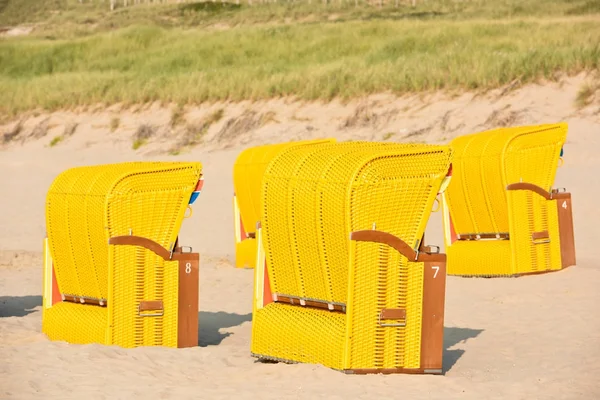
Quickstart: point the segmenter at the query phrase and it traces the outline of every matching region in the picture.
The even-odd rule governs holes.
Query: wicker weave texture
[[[261,187],[263,174],[269,163],[281,152],[293,147],[335,142],[335,139],[319,139],[315,140],[297,141],[251,147],[241,152],[234,163],[233,176],[234,191],[236,195],[241,216],[244,226],[248,232],[254,232],[256,223],[260,220],[261,210]]]
[[[350,298],[348,304],[348,344],[345,369],[420,368],[420,360],[423,290],[423,263],[410,262],[396,251],[387,246],[374,243],[359,242],[352,244],[352,260],[350,270]],[[407,317],[405,327],[381,327],[378,320],[381,309],[406,309]]]
[[[508,184],[520,182],[532,183],[549,191],[553,183],[559,158],[560,151],[566,140],[566,124],[547,125],[506,128],[460,136],[451,142],[454,153],[452,182],[447,189],[447,195],[451,217],[457,233],[486,233],[509,232],[507,193],[505,189]]]
[[[566,140],[567,124],[561,123],[532,126],[526,126],[498,129],[459,137],[452,141],[451,146],[455,153],[452,182],[447,191],[448,208],[457,234],[498,233],[509,233],[512,254],[508,265],[500,264],[506,262],[503,249],[506,245],[483,240],[480,245],[463,244],[458,242],[448,248],[448,273],[454,275],[494,276],[499,275],[510,275],[556,269],[560,263],[560,245],[558,233],[549,244],[534,244],[530,235],[534,232],[550,230],[550,225],[559,230],[556,209],[550,212],[551,203],[534,194],[524,192],[512,193],[505,190],[508,184],[521,182],[532,183],[550,192],[555,177],[560,151]]]
[[[411,265],[394,250],[378,244],[352,244],[348,235],[353,231],[375,228],[394,234],[414,248],[422,236],[436,195],[451,162],[451,150],[446,146],[357,142],[346,142],[288,149],[270,163],[264,174],[262,195],[263,201],[262,228],[271,292],[305,298],[347,304],[347,313],[343,320],[345,338],[339,347],[330,339],[330,350],[317,349],[316,345],[290,334],[303,327],[315,338],[320,338],[337,329],[340,319],[339,313],[307,309],[292,319],[283,312],[278,316],[270,316],[269,321],[279,321],[271,326],[263,322],[263,313],[279,313],[280,307],[269,306],[256,311],[252,349],[259,355],[295,361],[312,360],[334,368],[411,368],[419,366],[423,264]],[[386,329],[378,326],[378,315],[381,308],[407,308],[407,327]],[[277,355],[269,354],[270,349],[278,349]],[[332,318],[327,322],[314,322],[323,318]]]
[[[297,362],[318,363],[337,369],[342,369],[345,341],[346,315],[341,313],[277,303],[270,303],[253,315],[253,338],[251,346],[252,353],[266,358],[271,358]]]
[[[510,276],[515,275],[512,259],[511,248],[511,241],[505,240],[480,240],[478,241],[458,241],[454,243],[446,248],[447,258],[447,266],[451,263],[453,275],[468,276]]]
[[[317,145],[323,143],[331,143],[336,141],[332,138],[289,142],[251,147],[241,152],[234,163],[233,174],[233,179],[235,198],[234,208],[239,207],[234,214],[238,211],[246,232],[254,232],[256,224],[261,218],[261,198],[262,178],[269,163],[279,154],[287,149],[298,146]],[[255,240],[243,237],[236,240],[236,267],[254,268],[257,248]],[[237,219],[234,223],[238,225]]]
[[[561,269],[560,240],[557,206],[556,201],[549,201],[535,193],[523,191],[510,191],[507,195],[511,237],[514,269],[519,274],[557,270]],[[507,183],[526,182],[532,182],[550,193],[557,168],[536,168],[537,165],[544,165],[557,166],[561,146],[566,139],[566,129],[562,131],[557,130],[549,143],[542,143],[532,135],[517,137],[516,144],[525,149],[518,155],[509,153],[506,163],[506,177]],[[549,242],[532,240],[533,232],[549,232]]]
[[[177,347],[178,317],[178,261],[167,262],[147,249],[131,246],[115,246],[112,250],[114,267],[112,273],[113,291],[112,302],[109,302],[112,329],[110,331],[111,342],[123,347],[158,346]],[[153,301],[158,300],[163,301],[164,315],[160,316],[143,317],[138,314],[137,306],[143,301]],[[130,268],[118,268],[124,265],[130,265]]]
[[[48,336],[50,340],[58,340],[76,344],[86,344],[90,343],[107,344],[111,344],[108,335],[108,315],[107,308],[91,305],[87,305],[65,302],[60,302],[49,308],[43,310],[42,331]]]
[[[490,131],[477,134],[458,137],[451,144],[455,154],[453,169],[452,181],[446,192],[450,205],[450,211],[457,233],[492,232],[508,232],[508,223],[504,188],[502,166],[503,151],[509,137],[501,131]]]
[[[438,188],[448,169],[450,150],[444,146],[424,146],[362,142],[346,142],[290,149],[275,159],[269,166],[263,178],[263,225],[264,245],[272,288],[276,293],[345,303],[348,291],[348,278],[349,234],[354,231],[376,227],[401,238],[414,248],[422,235]]]
[[[537,194],[527,191],[515,191],[508,194],[510,210],[512,263],[515,274],[542,272],[561,269],[560,236],[558,222],[557,202],[547,200]],[[548,232],[550,241],[540,240],[532,240],[533,232]]]
[[[176,322],[178,269],[174,263],[167,263],[146,249],[129,246],[111,246],[112,257],[109,261],[109,237],[132,234],[150,239],[169,249],[176,240],[191,194],[201,174],[201,163],[165,162],[130,162],[73,168],[64,172],[55,179],[47,195],[46,216],[48,239],[59,289],[64,294],[108,300],[107,323],[113,327],[107,341],[126,347],[142,345],[175,345],[177,326]],[[137,306],[141,300],[162,300],[165,304],[165,317],[138,317]],[[61,319],[46,324],[49,331],[60,330]],[[81,335],[85,335],[86,325],[74,324],[71,329],[82,331]],[[93,334],[89,341],[96,340]]]

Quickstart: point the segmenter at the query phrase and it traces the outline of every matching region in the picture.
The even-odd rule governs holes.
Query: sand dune
[[[572,104],[583,77],[575,77],[558,84],[527,87],[503,94],[501,90],[478,96],[467,94],[454,98],[440,96],[396,98],[383,95],[349,103],[309,104],[281,100],[261,103],[220,104],[186,109],[188,124],[200,124],[221,107],[224,117],[208,127],[195,147],[180,146],[180,155],[167,154],[187,131],[183,127],[170,127],[171,110],[157,106],[136,110],[109,109],[52,113],[22,118],[19,130],[17,120],[0,127],[0,132],[13,133],[0,150],[1,213],[0,222],[0,398],[15,399],[53,398],[60,399],[200,398],[329,399],[367,398],[444,399],[600,399],[600,313],[597,309],[600,302],[600,247],[596,242],[600,217],[598,208],[600,161],[600,111],[598,103],[578,111]],[[330,136],[340,139],[445,142],[457,135],[504,125],[554,122],[564,120],[571,124],[565,151],[565,165],[559,169],[555,187],[566,187],[573,195],[578,265],[553,274],[507,279],[470,279],[449,277],[447,285],[444,376],[348,376],[317,365],[260,364],[250,357],[252,271],[233,268],[232,196],[231,169],[241,148],[262,143]],[[206,182],[191,219],[185,221],[180,240],[201,253],[199,347],[186,349],[145,348],[123,349],[115,346],[77,345],[49,341],[41,332],[41,242],[44,235],[44,197],[50,182],[61,170],[79,165],[143,159],[191,159],[203,161]],[[140,124],[154,125],[154,134],[135,152],[131,144]],[[433,214],[427,235],[427,243],[442,245],[440,214]],[[56,146],[48,146],[54,137],[65,135]],[[111,133],[111,121],[119,117],[119,126]]]

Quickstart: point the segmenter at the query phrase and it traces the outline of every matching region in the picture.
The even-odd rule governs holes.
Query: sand
[[[16,132],[0,149],[0,399],[129,399],[133,398],[344,399],[354,398],[457,399],[600,399],[600,289],[600,247],[597,243],[600,215],[596,205],[600,190],[597,176],[600,171],[600,104],[596,102],[580,110],[574,107],[575,94],[586,77],[578,76],[557,83],[494,91],[481,95],[465,94],[455,97],[436,94],[398,98],[384,94],[345,104],[334,102],[326,104],[281,100],[255,103],[215,104],[185,109],[185,118],[192,127],[186,131],[185,123],[170,127],[171,107],[156,105],[135,108],[113,107],[25,115],[18,119],[0,126],[0,134]],[[234,254],[231,201],[233,161],[243,148],[263,143],[331,136],[343,140],[357,139],[443,143],[458,135],[501,126],[542,123],[567,121],[570,125],[564,166],[559,169],[555,187],[565,187],[572,193],[578,265],[552,274],[506,279],[473,279],[448,277],[447,285],[443,376],[380,375],[350,376],[316,365],[261,364],[250,357],[252,270],[237,269],[232,266]],[[150,159],[200,160],[204,164],[205,186],[191,219],[184,221],[180,241],[201,253],[199,347],[184,349],[150,348],[124,349],[115,346],[77,345],[50,341],[41,333],[42,241],[45,234],[44,215],[45,194],[53,178],[64,169],[79,165]],[[198,145],[187,148],[183,137],[221,108],[224,116],[202,132]],[[440,213],[433,213],[427,231],[427,243],[442,245]],[[140,124],[155,126],[146,144],[135,151],[131,147]],[[55,137],[65,135],[57,145],[49,145]]]

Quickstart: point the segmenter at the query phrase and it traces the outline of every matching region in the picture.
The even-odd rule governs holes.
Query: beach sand
[[[576,110],[573,100],[584,77],[578,76],[551,84],[526,86],[506,93],[499,90],[480,95],[466,94],[452,97],[436,94],[398,98],[382,95],[344,104],[336,102],[326,104],[279,100],[255,103],[219,104],[185,109],[187,122],[199,124],[217,110],[223,108],[223,118],[210,126],[197,146],[173,156],[168,150],[185,132],[169,126],[170,108],[153,105],[136,109],[118,107],[33,114],[21,118],[21,128],[16,130],[17,119],[0,127],[0,132],[19,132],[0,148],[0,399],[215,399],[219,398],[256,399],[379,399],[600,399],[600,260],[598,200],[600,196],[600,103]],[[232,165],[242,148],[266,143],[322,137],[350,140],[356,139],[445,143],[457,135],[503,126],[559,122],[570,123],[563,166],[558,170],[555,187],[564,187],[573,194],[577,265],[556,273],[516,278],[483,279],[447,277],[443,376],[385,375],[351,376],[316,365],[259,364],[250,356],[251,308],[253,270],[233,268]],[[45,235],[44,204],[46,191],[57,173],[73,166],[148,159],[157,160],[200,160],[204,165],[205,185],[190,219],[185,220],[179,241],[201,253],[200,284],[199,347],[182,349],[154,348],[123,349],[115,346],[77,345],[50,341],[41,333],[42,241]],[[443,245],[440,213],[433,213],[427,231],[427,244]],[[131,148],[135,133],[141,124],[156,126],[155,135],[136,151]],[[119,125],[111,133],[111,123],[118,117]],[[63,139],[51,147],[53,138],[63,135]]]

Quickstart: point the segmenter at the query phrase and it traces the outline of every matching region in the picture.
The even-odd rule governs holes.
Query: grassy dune
[[[415,9],[407,7],[378,10],[374,7],[334,6],[313,5],[312,12],[307,5],[270,5],[250,7],[213,3],[209,5],[141,6],[118,10],[115,14],[106,13],[100,2],[84,5],[88,12],[77,14],[77,2],[53,0],[64,5],[64,12],[55,13],[43,9],[29,19],[43,21],[41,28],[30,37],[0,39],[0,112],[10,115],[25,110],[39,107],[50,109],[98,103],[135,103],[156,100],[186,103],[226,99],[255,99],[290,95],[306,99],[347,98],[377,92],[401,93],[441,89],[481,89],[497,87],[517,79],[524,83],[543,78],[552,79],[560,73],[574,73],[598,69],[600,62],[600,15],[594,7],[599,2],[571,1],[467,1],[462,3],[430,0]],[[101,24],[114,23],[112,30],[97,24],[92,28],[74,18],[94,18],[95,13],[110,15]],[[25,20],[7,4],[0,24]],[[192,23],[197,19],[207,26],[227,23],[230,28],[222,30],[201,28]],[[336,22],[313,23],[332,14],[337,9]],[[47,25],[53,19],[66,18],[69,14],[70,24]],[[262,23],[279,19],[285,15],[293,19],[286,24]],[[403,13],[420,13],[420,17],[398,18],[393,15]],[[180,18],[178,26],[164,16],[178,14]],[[73,29],[83,25],[79,34]],[[21,0],[33,4],[36,0]],[[286,9],[297,12],[285,14]],[[52,0],[44,6],[52,7]]]
[[[370,21],[393,20],[397,21],[412,20],[426,20],[506,19],[530,17],[569,17],[596,14],[600,13],[600,2],[596,0],[416,0],[417,7],[410,7],[411,0],[401,0],[397,9],[394,0],[385,0],[382,9],[378,5],[380,0],[369,0],[371,5],[362,0],[355,6],[355,0],[329,0],[327,5],[321,0],[290,0],[280,0],[276,3],[261,4],[261,0],[252,0],[253,6],[248,5],[248,0],[240,0],[240,5],[233,0],[224,3],[220,0],[199,2],[189,0],[185,3],[178,3],[174,0],[168,0],[169,4],[156,3],[139,5],[132,7],[122,7],[123,0],[117,0],[117,9],[111,12],[108,6],[109,0],[56,0],[0,0],[0,25],[17,25],[25,22],[37,24],[37,35],[52,37],[72,37],[136,25],[150,25],[168,28],[189,28],[208,27],[217,25],[242,26],[264,23],[308,23],[332,21],[343,22],[357,20]]]

